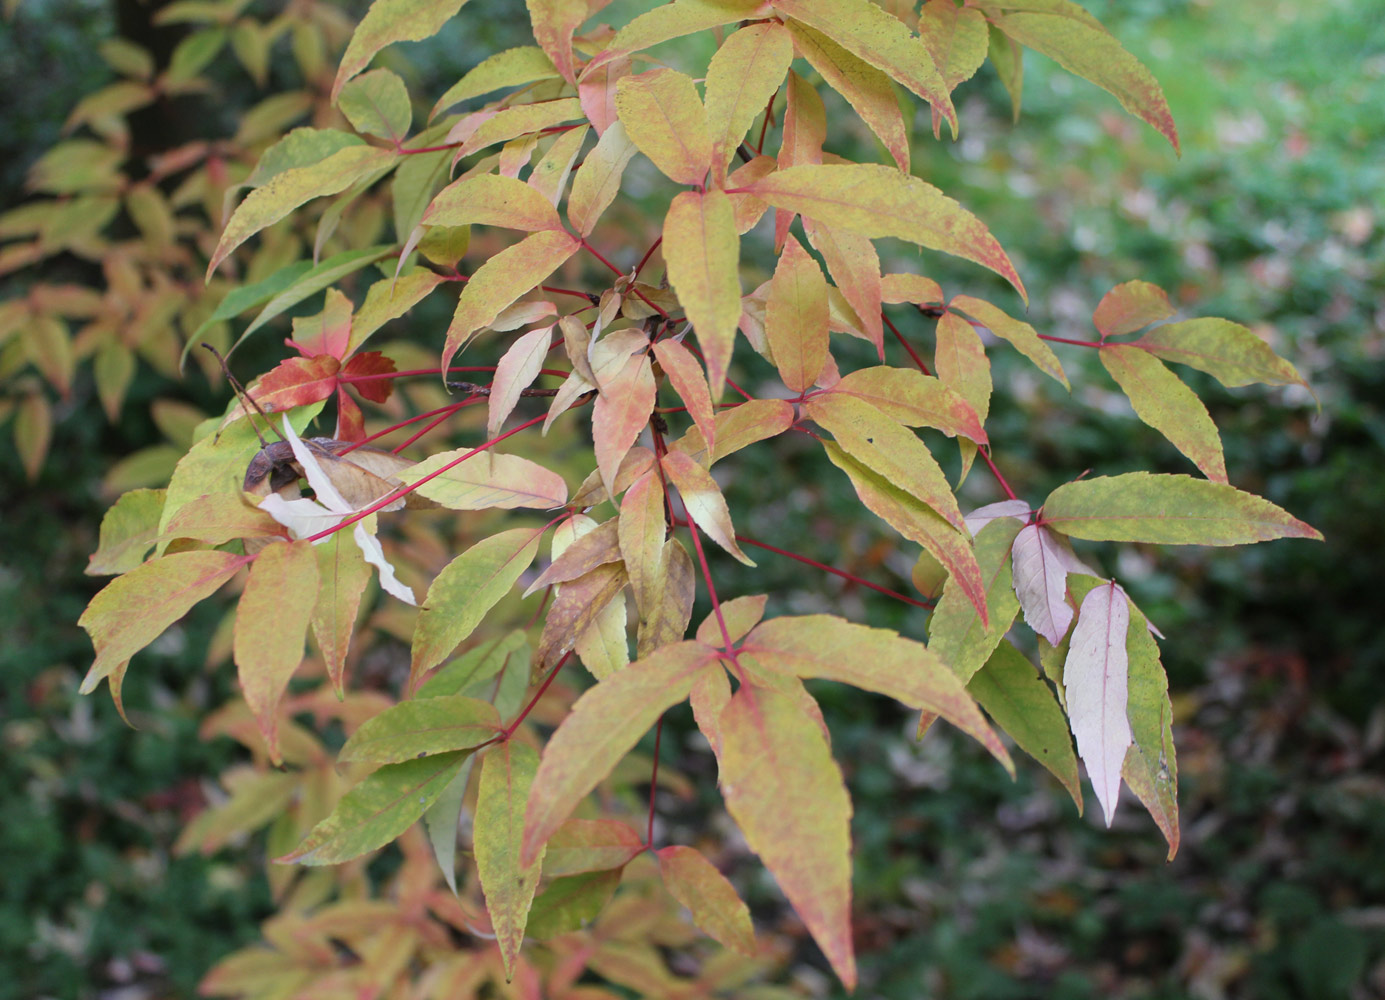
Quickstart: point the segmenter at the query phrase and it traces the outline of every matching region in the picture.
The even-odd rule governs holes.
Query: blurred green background
[[[1180,755],[1183,849],[1171,864],[1154,824],[1128,800],[1108,833],[1034,766],[1012,783],[973,747],[939,730],[915,745],[911,720],[876,700],[824,688],[820,694],[854,793],[861,998],[1363,998],[1385,996],[1385,649],[1378,581],[1385,507],[1385,25],[1377,0],[1323,2],[1134,0],[1086,4],[1162,80],[1181,133],[1182,159],[1106,95],[1029,52],[1020,123],[989,66],[957,93],[962,139],[933,143],[925,115],[916,121],[915,170],[985,218],[1013,256],[1031,292],[1030,321],[1043,332],[1086,340],[1093,306],[1114,283],[1139,277],[1163,285],[1187,315],[1219,315],[1254,326],[1307,376],[1315,393],[1194,383],[1223,430],[1232,482],[1290,509],[1326,533],[1327,543],[1284,542],[1230,551],[1083,550],[1120,577],[1164,633]],[[123,726],[106,697],[75,694],[91,648],[73,622],[101,581],[81,575],[106,503],[99,481],[119,458],[160,439],[146,402],[170,389],[146,372],[121,423],[108,427],[86,382],[62,403],[54,451],[37,482],[28,484],[8,443],[0,449],[0,715],[0,997],[186,997],[217,956],[255,937],[271,907],[253,848],[202,859],[170,857],[179,824],[203,801],[199,783],[235,758],[232,746],[198,741],[199,718],[229,692],[230,679],[200,669],[216,608],[203,608],[138,659],[125,690],[137,732]],[[999,351],[991,433],[1002,469],[1024,496],[1035,497],[1083,471],[1190,471],[1173,449],[1132,417],[1089,351],[1059,346],[1074,398]],[[116,29],[116,13],[98,0],[28,0],[0,30],[0,196],[8,208],[22,198],[23,170],[55,139],[67,107],[106,79],[90,48]],[[782,470],[784,476],[737,476],[729,493],[740,531],[904,588],[912,561],[892,551],[884,526],[861,518],[845,484],[811,449],[787,440],[742,453],[732,471]],[[435,42],[409,48],[421,94],[434,95],[493,49],[517,42],[516,4],[475,0]],[[768,555],[738,592],[771,591],[771,613],[827,610],[922,635],[920,618]],[[815,996],[835,996],[834,985],[802,931],[787,977]],[[953,291],[1002,292],[932,254],[917,264]],[[748,861],[753,903],[764,927],[797,930]],[[832,152],[874,155],[863,136],[832,136]],[[983,470],[967,483],[974,504],[995,499]],[[923,320],[900,314],[906,333],[930,342]],[[671,836],[696,830],[692,813],[671,819]],[[182,391],[201,406],[213,403],[200,381]],[[690,751],[678,763],[694,776],[707,764]]]

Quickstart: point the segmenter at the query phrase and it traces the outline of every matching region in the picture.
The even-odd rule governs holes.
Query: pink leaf
[[[1127,715],[1129,663],[1126,642],[1130,615],[1128,601],[1113,581],[1090,591],[1082,602],[1064,666],[1064,684],[1071,729],[1076,741],[1078,753],[1086,767],[1108,827],[1117,808],[1122,768],[1132,736]]]
[[[1073,611],[1065,600],[1066,560],[1058,545],[1046,528],[1031,524],[1021,529],[1012,548],[1014,586],[1026,623],[1052,645],[1058,646],[1072,621]]]

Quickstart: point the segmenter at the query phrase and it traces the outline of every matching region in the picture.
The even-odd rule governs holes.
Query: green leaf
[[[114,580],[94,596],[77,623],[90,634],[97,657],[81,684],[80,693],[89,694],[102,678],[122,670],[132,656],[153,641],[197,603],[214,592],[249,561],[246,557],[219,551],[191,551],[163,557],[140,565]]]
[[[225,258],[243,242],[261,230],[277,222],[308,201],[345,190],[362,177],[389,167],[398,157],[393,150],[367,146],[349,146],[312,165],[288,169],[276,175],[261,187],[256,188],[241,202],[228,222],[207,269],[208,278]]]
[[[250,309],[267,301],[295,283],[314,267],[312,261],[302,260],[276,270],[268,277],[249,285],[238,286],[230,290],[207,319],[202,322],[191,335],[183,350],[181,363],[200,341],[205,332],[214,324],[233,318]]]
[[[452,778],[423,815],[423,820],[439,866],[450,889],[457,895],[456,874],[456,857],[458,829],[465,797],[475,759],[474,754],[469,754],[462,767]]]
[[[757,625],[743,641],[741,656],[762,667],[802,678],[820,678],[844,683],[886,695],[910,707],[936,713],[979,741],[1013,774],[1013,764],[1002,744],[964,689],[963,683],[925,645],[903,638],[893,631],[854,624],[830,615],[779,617]]]
[[[1103,366],[1126,394],[1140,420],[1161,433],[1187,457],[1211,480],[1221,483],[1228,482],[1220,435],[1205,406],[1196,394],[1154,356],[1138,347],[1124,344],[1105,344],[1099,352]]]
[[[532,861],[585,795],[601,781],[668,707],[686,698],[697,675],[709,668],[718,669],[715,651],[699,642],[685,641],[665,646],[611,675],[583,694],[547,743],[529,799],[522,863]]]
[[[397,144],[405,139],[412,123],[412,109],[407,89],[403,81],[389,69],[378,69],[366,73],[354,79],[341,88],[337,101],[338,108],[358,132],[381,137]]]
[[[1180,475],[1157,475],[1139,472],[1116,476],[1091,478],[1063,485],[1048,496],[1041,513],[1042,521],[1055,531],[1071,537],[1103,541],[1128,541],[1160,544],[1239,545],[1285,537],[1323,540],[1320,532],[1266,500],[1222,484]]]
[[[418,617],[413,639],[409,687],[413,688],[424,672],[442,661],[471,633],[495,604],[508,593],[536,555],[543,529],[516,528],[485,538],[451,561],[433,581]]]
[[[621,881],[621,869],[594,872],[555,879],[534,900],[529,915],[527,934],[531,939],[544,940],[584,928],[602,911]]]
[[[1013,518],[998,518],[985,526],[975,538],[974,548],[986,590],[986,600],[990,621],[989,625],[984,625],[966,595],[949,579],[929,621],[929,649],[965,683],[983,666],[1009,630],[1020,607],[1014,592],[1010,566],[1012,545],[1022,523]]]
[[[546,53],[536,46],[522,46],[501,51],[488,57],[466,74],[438,99],[429,116],[430,120],[436,118],[439,113],[459,103],[501,88],[519,86],[538,81],[558,78],[559,74]]]
[[[1053,59],[1066,69],[1113,94],[1127,111],[1145,121],[1167,138],[1177,153],[1180,149],[1177,131],[1162,90],[1150,71],[1084,10],[1068,0],[1027,0],[1022,4],[1002,1],[995,4],[996,8],[1021,8],[990,19],[995,27],[1015,41]]]
[[[1008,256],[982,221],[931,184],[887,166],[871,164],[811,164],[790,167],[771,173],[747,186],[747,190],[775,207],[797,212],[828,225],[871,238],[894,237],[975,262],[1005,278],[1027,303],[1027,293]]]
[[[355,30],[347,46],[334,81],[331,95],[334,102],[346,82],[363,70],[380,50],[393,43],[404,41],[418,41],[433,37],[461,8],[467,0],[374,0]]]
[[[664,220],[662,236],[668,279],[696,333],[705,358],[712,400],[720,399],[741,313],[741,291],[739,273],[740,247],[733,209],[727,194],[716,190],[683,192],[675,197]]]
[[[507,981],[513,979],[515,962],[523,940],[525,927],[541,871],[542,852],[529,864],[521,864],[519,856],[524,830],[524,808],[538,765],[538,754],[529,746],[514,740],[506,740],[489,750],[483,756],[474,825],[474,849],[480,881],[501,954]]]
[[[443,792],[462,767],[470,751],[457,751],[381,767],[344,795],[330,815],[316,825],[293,851],[276,860],[281,863],[298,863],[315,866],[342,863],[385,845],[406,831]]]
[[[779,692],[746,684],[739,688],[719,719],[721,742],[721,785],[727,808],[751,847],[761,858],[848,990],[857,982],[850,921],[851,889],[850,798],[818,723],[794,699]]]
[[[341,130],[300,127],[292,130],[262,153],[255,168],[245,182],[246,186],[257,188],[288,170],[313,166],[348,148],[366,148],[366,143],[358,136]]]
[[[471,687],[485,682],[503,670],[510,659],[519,656],[528,661],[527,638],[522,630],[515,631],[484,641],[441,667],[424,681],[415,692],[415,699],[430,698],[459,694]]]
[[[318,562],[310,541],[272,542],[255,557],[248,580],[237,606],[234,632],[233,653],[242,692],[269,747],[271,761],[279,763],[277,709],[293,673],[302,662],[307,631],[318,596]]]
[[[488,702],[460,695],[445,695],[415,699],[395,705],[365,721],[351,736],[338,753],[338,761],[358,761],[383,764],[397,763],[438,753],[474,748],[494,738],[504,729],[494,706]]]
[[[1280,357],[1249,328],[1224,319],[1202,318],[1158,326],[1130,345],[1141,348],[1169,361],[1186,365],[1208,373],[1229,388],[1242,386],[1256,382],[1271,385],[1308,385],[1292,364]]]
[[[343,278],[360,270],[396,251],[394,245],[379,245],[363,249],[344,251],[313,266],[269,301],[237,340],[233,350],[244,340],[267,323],[316,293],[333,286]]]
[[[140,489],[125,493],[106,512],[101,521],[98,548],[90,557],[85,571],[86,575],[116,575],[130,571],[141,564],[158,537],[158,528],[166,490]]]
[[[697,926],[725,946],[748,956],[756,955],[755,941],[748,907],[740,898],[732,884],[695,848],[684,846],[668,846],[656,852],[661,876],[671,895],[690,911]]]
[[[1070,794],[1080,815],[1084,809],[1078,769],[1066,718],[1051,689],[1042,679],[1033,664],[1007,640],[996,648],[984,665],[970,680],[967,690],[1000,728],[1012,738],[1018,746],[1050,771]]]
[[[1168,680],[1160,659],[1159,650],[1144,614],[1130,601],[1130,625],[1127,640],[1129,667],[1127,712],[1134,742],[1125,757],[1122,774],[1129,788],[1145,806],[1168,842],[1170,861],[1176,854],[1180,844],[1179,813],[1177,793],[1177,763],[1172,728],[1173,715],[1168,693]]]
[[[905,537],[922,545],[947,568],[979,613],[985,616],[985,587],[969,539],[922,501],[905,492],[851,457],[836,443],[823,441],[822,445],[829,459],[847,475],[863,504]]]

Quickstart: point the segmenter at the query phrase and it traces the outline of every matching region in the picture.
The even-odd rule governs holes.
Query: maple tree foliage
[[[236,779],[224,804],[196,819],[181,846],[210,850],[235,833],[270,823],[281,893],[304,865],[360,871],[361,858],[397,840],[405,858],[394,907],[344,896],[310,913],[316,883],[297,881],[305,905],[288,909],[295,943],[235,953],[203,984],[214,995],[278,995],[314,983],[314,995],[476,996],[487,981],[516,984],[525,996],[616,996],[577,980],[583,969],[646,995],[713,995],[758,974],[765,961],[746,905],[713,861],[693,846],[655,840],[658,734],[669,709],[686,701],[714,757],[726,809],[846,986],[857,979],[851,926],[851,800],[809,680],[833,680],[894,700],[920,713],[918,735],[942,719],[977,741],[1013,774],[1012,746],[1033,757],[1071,793],[1080,811],[1079,761],[1109,826],[1123,786],[1150,812],[1170,855],[1179,849],[1176,747],[1154,629],[1115,579],[1106,578],[1081,556],[1083,541],[1217,546],[1321,536],[1291,514],[1233,485],[1209,411],[1172,366],[1194,367],[1228,386],[1303,382],[1249,329],[1219,318],[1183,318],[1162,289],[1134,280],[1112,289],[1093,309],[1093,350],[1141,420],[1162,433],[1198,473],[1077,477],[1045,497],[1003,478],[986,425],[995,384],[992,353],[1012,349],[1066,389],[1060,340],[1017,318],[1028,302],[1022,277],[987,223],[911,170],[898,87],[924,101],[938,142],[963,127],[951,93],[989,61],[1004,81],[1018,113],[1024,49],[1032,49],[1106,90],[1178,149],[1178,136],[1158,82],[1085,10],[1068,0],[931,0],[899,16],[866,0],[677,0],[610,26],[588,0],[529,0],[534,44],[493,54],[438,98],[421,126],[403,79],[375,57],[466,16],[464,0],[376,0],[347,43],[329,89],[337,117],[292,130],[264,150],[206,252],[210,282],[319,199],[334,199],[320,217],[329,231],[385,195],[394,238],[230,288],[202,324],[225,323],[258,308],[240,340],[320,292],[322,309],[293,321],[292,354],[204,423],[163,488],[124,494],[106,516],[93,569],[117,575],[82,615],[96,658],[85,691],[106,680],[117,703],[131,659],[202,599],[229,585],[240,590],[230,647],[245,701],[208,722],[280,767]],[[863,582],[920,609],[931,607],[927,643],[831,614],[766,618],[767,595],[738,593],[734,574],[712,572],[709,543],[744,565],[768,548],[742,535],[718,479],[717,462],[785,435],[808,435],[855,494],[945,585],[916,598]],[[434,364],[423,369],[366,345],[425,300],[455,296]],[[639,159],[663,178],[667,208],[648,244],[613,247],[627,233],[603,224]],[[410,642],[410,667],[392,697],[352,689],[352,645],[373,629]],[[998,304],[895,263],[898,242],[975,264],[979,285],[987,271],[1012,290]],[[888,162],[851,162],[826,151],[830,90],[878,138]],[[504,512],[457,552],[407,533],[423,509]],[[672,972],[650,943],[681,944],[692,924],[730,950],[692,978]],[[484,436],[477,444],[420,452],[438,427],[485,405]],[[394,390],[415,381],[454,392],[429,411],[403,418]],[[957,497],[961,478],[989,475],[1005,500],[968,512]],[[684,66],[659,45],[694,35],[715,39],[715,55]],[[888,317],[912,307],[934,323],[931,344],[912,345]],[[650,815],[641,832],[627,804],[608,793],[646,780]],[[305,711],[347,730],[335,754],[295,718]],[[590,443],[558,462],[542,441],[557,426]],[[655,759],[647,779],[629,773],[637,743],[655,731]],[[361,942],[359,965],[333,967],[330,941]],[[353,299],[345,279],[378,264],[380,274]],[[766,275],[742,255],[743,243],[773,255]],[[459,862],[458,828],[471,816],[470,859]],[[842,371],[859,339],[875,363]],[[331,437],[307,434],[330,403]],[[450,926],[473,943],[460,951],[445,944]],[[310,690],[289,686],[296,675],[329,681]],[[774,387],[754,398],[735,376]],[[590,473],[575,486],[554,465]],[[694,627],[695,594],[712,612]]]

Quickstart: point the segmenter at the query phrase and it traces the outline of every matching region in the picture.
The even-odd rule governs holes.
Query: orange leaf
[[[596,460],[604,485],[612,496],[614,479],[621,462],[648,423],[655,402],[656,388],[649,355],[641,354],[629,358],[618,375],[602,386],[592,411],[592,426]]]
[[[1093,313],[1093,322],[1104,338],[1133,332],[1151,324],[1174,316],[1176,311],[1162,288],[1144,281],[1129,281],[1114,287],[1103,296]]]
[[[517,339],[499,360],[492,381],[488,404],[487,439],[498,435],[505,421],[519,401],[522,391],[530,386],[539,374],[551,345],[553,328],[549,326],[533,330]]]
[[[250,397],[266,412],[281,411],[327,399],[337,387],[340,361],[330,354],[319,354],[312,357],[289,358],[267,373],[249,391]],[[246,409],[242,406],[233,411],[232,416],[245,415]]]
[[[593,12],[587,0],[529,0],[527,5],[535,39],[565,80],[575,84],[575,64],[572,41],[573,34]]]
[[[680,451],[668,451],[661,460],[662,466],[675,487],[691,520],[719,545],[745,565],[752,566],[756,564],[739,548],[724,496],[710,474],[690,457]]]
[[[686,406],[689,415],[707,443],[714,444],[716,421],[707,381],[701,368],[689,349],[678,340],[663,339],[653,342],[653,351],[663,371]]]
[[[817,223],[805,220],[805,226],[810,242],[822,254],[830,275],[859,319],[865,332],[876,348],[880,360],[884,358],[883,326],[881,313],[882,301],[882,282],[879,257],[870,239],[856,234],[836,231]]]

